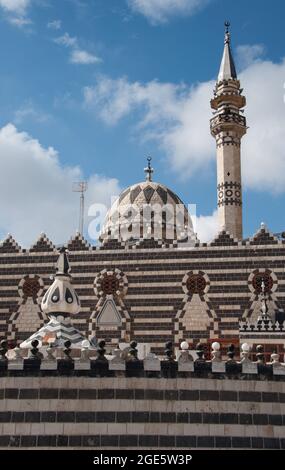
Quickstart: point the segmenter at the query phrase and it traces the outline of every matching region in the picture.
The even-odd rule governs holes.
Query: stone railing
[[[232,112],[224,112],[218,114],[214,117],[211,120],[211,128],[213,128],[224,124],[228,124],[235,123],[245,127],[246,125],[246,121],[245,117],[240,115],[240,114]]]
[[[280,333],[278,334],[283,333],[285,334],[285,326],[284,322],[282,323],[277,322],[279,321],[273,322],[271,320],[267,320],[265,321],[262,320],[253,324],[249,322],[241,322],[240,325],[240,333],[247,332],[251,333],[252,332],[261,332]]]
[[[137,343],[133,341],[128,348],[123,351],[119,349],[115,349],[112,355],[106,355],[105,344],[104,340],[99,342],[97,349],[90,349],[83,343],[81,350],[70,349],[71,343],[66,340],[64,349],[59,350],[52,347],[43,348],[36,339],[32,342],[31,350],[24,351],[17,347],[12,350],[8,350],[6,341],[2,339],[0,350],[0,376],[62,375],[112,377],[116,376],[139,377],[162,377],[166,378],[189,377],[249,379],[266,380],[284,380],[285,374],[285,364],[280,361],[280,355],[276,353],[271,353],[271,362],[266,363],[262,345],[257,345],[255,353],[257,361],[250,360],[251,346],[245,342],[241,347],[241,360],[235,360],[235,347],[230,345],[227,352],[228,360],[221,360],[220,344],[216,341],[212,345],[212,359],[208,362],[204,357],[204,345],[200,342],[196,347],[195,355],[188,350],[189,344],[185,341],[181,343],[177,359],[174,358],[173,346],[171,342],[166,343],[165,357],[160,358],[150,352],[144,359],[138,359]]]

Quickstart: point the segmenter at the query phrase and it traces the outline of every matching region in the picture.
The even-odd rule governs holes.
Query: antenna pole
[[[80,197],[80,206],[79,223],[79,230],[81,235],[83,235],[84,219],[84,193],[82,190]]]
[[[84,225],[84,204],[85,200],[84,193],[86,192],[88,185],[86,181],[80,181],[82,182],[77,182],[73,183],[73,192],[79,192],[80,194],[80,202],[79,221],[79,232],[83,237]]]

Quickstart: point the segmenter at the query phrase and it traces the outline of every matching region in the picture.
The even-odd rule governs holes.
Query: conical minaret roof
[[[230,35],[229,28],[230,24],[229,22],[225,22],[225,32],[224,49],[221,63],[218,78],[218,82],[223,81],[221,80],[236,79],[237,75],[235,66],[231,50],[230,41]]]

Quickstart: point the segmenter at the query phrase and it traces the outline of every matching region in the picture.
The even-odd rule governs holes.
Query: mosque
[[[25,344],[31,336],[40,338],[43,343],[53,340],[69,339],[74,346],[86,338],[90,341],[104,339],[110,350],[120,343],[129,343],[133,340],[145,346],[146,350],[159,354],[163,351],[166,342],[171,340],[177,348],[182,341],[187,341],[192,348],[200,341],[209,352],[212,344],[218,339],[223,351],[230,343],[239,348],[240,343],[261,344],[269,358],[273,350],[283,353],[285,340],[284,324],[285,316],[285,239],[270,232],[264,224],[249,238],[243,238],[241,162],[241,141],[248,129],[243,111],[247,103],[238,79],[231,50],[229,25],[226,24],[224,50],[213,98],[210,104],[214,114],[210,122],[210,131],[216,142],[217,164],[217,202],[220,230],[210,243],[201,243],[193,233],[191,218],[187,209],[179,197],[163,184],[153,181],[153,170],[149,161],[145,170],[146,180],[126,188],[108,212],[101,234],[99,246],[92,246],[79,232],[69,240],[63,250],[58,260],[58,250],[45,234],[41,234],[35,244],[28,249],[22,249],[10,234],[0,245],[0,334],[12,343]],[[150,216],[148,224],[144,219],[146,206]],[[159,208],[162,215],[161,220],[155,218]],[[51,280],[57,263],[57,273],[55,280]]]

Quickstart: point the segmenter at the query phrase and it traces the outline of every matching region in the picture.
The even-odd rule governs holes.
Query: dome
[[[146,181],[131,186],[125,189],[114,203],[106,216],[104,224],[101,231],[100,238],[102,242],[112,239],[128,241],[150,238],[163,241],[180,240],[186,239],[189,232],[193,233],[192,221],[187,209],[181,199],[167,187],[160,183],[153,182],[151,177],[153,172],[149,159],[148,166],[145,170],[147,174]]]

